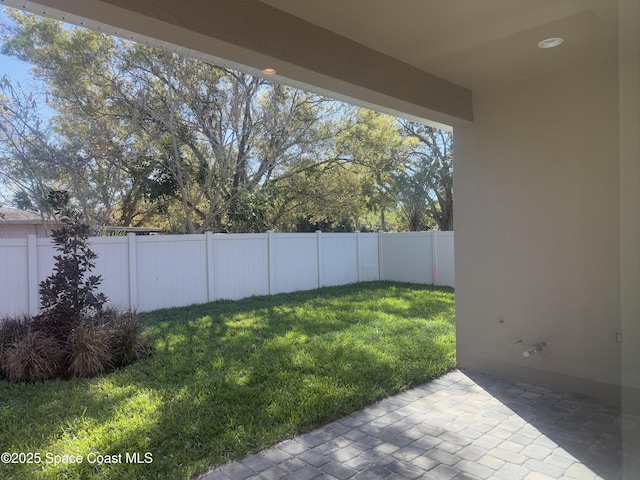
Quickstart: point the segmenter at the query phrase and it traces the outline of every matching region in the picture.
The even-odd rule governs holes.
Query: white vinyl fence
[[[265,295],[373,280],[388,280],[454,286],[453,232],[433,232],[403,233],[310,233],[218,234],[153,236],[93,237],[89,239],[89,246],[98,256],[93,274],[102,276],[103,281],[98,290],[107,295],[112,305],[120,307],[134,307],[139,311],[209,302],[220,299],[238,299],[254,295]],[[0,239],[0,317],[25,313],[37,314],[39,309],[38,284],[52,273],[56,251],[50,239],[30,236],[24,239]]]

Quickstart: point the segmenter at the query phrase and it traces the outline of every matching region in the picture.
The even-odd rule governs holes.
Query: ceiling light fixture
[[[275,69],[271,68],[265,68],[264,70],[263,68],[263,73],[269,75],[274,75],[278,72]]]
[[[560,45],[564,42],[564,39],[559,37],[555,37],[551,38],[548,38],[543,40],[538,43],[538,47],[545,49],[552,48],[556,47]]]

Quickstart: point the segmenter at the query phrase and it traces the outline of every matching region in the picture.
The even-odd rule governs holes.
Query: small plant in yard
[[[100,276],[87,275],[95,266],[94,260],[98,257],[89,247],[87,241],[91,231],[89,225],[81,221],[79,213],[67,206],[69,198],[67,192],[53,191],[49,193],[49,200],[54,210],[60,217],[65,226],[51,233],[57,250],[62,253],[54,257],[55,261],[54,273],[40,284],[40,295],[43,312],[34,319],[40,329],[63,341],[68,338],[72,329],[81,323],[83,318],[100,313],[107,300],[105,294],[95,292],[102,280]]]
[[[97,375],[103,373],[111,363],[112,353],[109,347],[109,341],[110,331],[105,325],[97,324],[90,324],[87,322],[79,322],[71,332],[69,339],[70,349],[70,354],[68,370],[70,375],[74,377],[85,377]]]
[[[52,378],[56,375],[63,363],[65,354],[62,344],[42,331],[30,330],[7,351],[3,363],[6,376],[12,381],[39,381]]]
[[[59,191],[48,194],[50,203],[65,225],[61,229],[53,231],[53,239],[60,254],[55,256],[54,272],[40,284],[40,292],[42,312],[34,318],[27,317],[6,319],[0,324],[0,374],[13,382],[25,381],[31,382],[55,378],[84,377],[93,376],[136,361],[148,353],[142,341],[142,326],[135,312],[118,312],[112,309],[105,310],[106,296],[96,291],[102,280],[100,276],[90,275],[97,255],[87,246],[91,228],[81,220],[79,214],[68,207],[68,193]]]
[[[112,365],[118,367],[126,365],[148,355],[149,351],[142,337],[142,333],[143,327],[136,312],[130,310],[123,312],[110,309],[105,315],[111,328],[110,329],[109,345]]]

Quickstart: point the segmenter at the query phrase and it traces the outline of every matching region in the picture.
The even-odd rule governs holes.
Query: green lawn
[[[265,297],[162,310],[142,315],[148,339],[156,351],[150,358],[103,377],[37,384],[9,384],[0,380],[0,452],[40,454],[40,463],[0,465],[0,479],[175,479],[192,477],[228,460],[239,458],[297,433],[307,431],[385,397],[445,373],[455,366],[454,290],[409,284],[375,282]],[[53,455],[81,455],[82,463],[52,465]],[[126,454],[140,453],[140,462],[144,462],[146,452],[151,463],[126,463]],[[121,463],[99,463],[110,459]]]

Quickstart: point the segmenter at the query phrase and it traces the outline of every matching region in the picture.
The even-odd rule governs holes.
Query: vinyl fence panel
[[[319,270],[318,263],[317,234],[273,234],[273,255],[271,264],[273,269],[273,283],[270,290],[272,294],[319,288],[318,275]]]
[[[388,280],[449,286],[453,287],[455,283],[454,264],[454,232],[428,231],[430,232],[382,233],[380,237],[381,252],[380,257],[380,263],[381,279]]]
[[[143,311],[208,302],[220,299],[238,299],[257,294],[263,295],[313,289],[323,286],[340,285],[364,281],[389,280],[454,286],[453,232],[371,233],[336,233],[280,234],[268,232],[261,234],[219,234],[154,236],[96,237],[88,239],[90,247],[98,256],[93,274],[102,276],[103,281],[99,288],[115,307],[133,307]],[[39,310],[38,284],[52,273],[56,251],[50,239],[31,236],[25,239],[0,239],[0,317],[25,313],[37,314]]]
[[[109,305],[118,308],[126,308],[130,306],[130,299],[128,243],[127,237],[114,236],[114,237],[93,238],[91,242],[90,247],[98,256],[93,274],[102,276],[102,282],[99,287],[99,291],[105,294],[109,300]]]
[[[379,233],[357,233],[358,239],[359,281],[363,282],[380,280],[379,255]]]
[[[207,257],[205,235],[168,235],[166,236],[148,236],[138,238],[136,244],[137,293],[138,291],[137,307],[142,311],[207,302]]]
[[[254,295],[269,295],[269,287],[268,234],[218,234],[211,235],[213,244],[213,257],[212,261],[213,275],[213,290],[215,299],[239,299]]]
[[[412,232],[408,233],[383,233],[381,237],[382,249],[382,265],[383,279],[416,283],[433,283],[433,239],[430,232]]]
[[[358,282],[358,251],[357,238],[353,234],[327,233],[321,235],[321,286],[331,286],[348,284]]]
[[[432,282],[438,285],[455,286],[454,251],[454,232],[438,232],[436,236],[436,252],[435,256],[437,264],[437,278]]]
[[[22,239],[0,239],[0,286],[0,316],[5,315],[14,314],[18,315],[23,313],[28,314],[30,310],[29,305],[29,275],[27,238]]]

